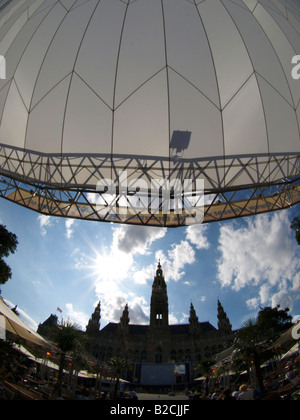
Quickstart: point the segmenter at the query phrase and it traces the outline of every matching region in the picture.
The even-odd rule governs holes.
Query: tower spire
[[[125,357],[128,349],[128,343],[129,323],[130,322],[128,304],[126,304],[118,326],[118,331],[120,339],[120,340],[122,344],[123,357]]]
[[[232,325],[231,325],[226,313],[219,299],[218,300],[218,330],[226,335],[230,335],[232,332]]]
[[[199,331],[200,327],[199,321],[197,316],[196,313],[195,309],[193,305],[193,303],[191,303],[190,310],[189,324],[189,328],[191,333],[195,333]]]
[[[120,319],[120,327],[125,330],[128,328],[128,325],[130,321],[129,314],[128,304],[126,304],[125,308],[122,315]]]
[[[168,304],[167,286],[166,284],[161,265],[160,260],[159,260],[157,268],[156,273],[152,287],[151,305],[150,322],[150,328],[155,328],[169,327]]]

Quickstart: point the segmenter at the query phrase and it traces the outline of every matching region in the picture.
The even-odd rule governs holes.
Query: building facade
[[[87,348],[92,355],[100,361],[105,362],[113,356],[119,356],[135,363],[161,364],[172,363],[194,363],[211,357],[225,349],[233,336],[230,322],[219,300],[218,303],[218,330],[208,322],[199,322],[194,306],[190,306],[189,324],[169,325],[169,311],[167,286],[160,262],[157,268],[152,287],[150,314],[150,325],[130,325],[130,315],[128,305],[125,307],[119,323],[109,323],[100,331],[101,308],[99,302],[86,328],[86,333],[89,338]]]
[[[167,287],[162,268],[159,261],[153,282],[150,309],[150,325],[136,325],[130,324],[130,314],[128,304],[124,309],[119,323],[109,323],[102,329],[100,328],[101,314],[101,302],[97,305],[87,325],[85,334],[86,338],[86,351],[101,363],[109,361],[111,357],[118,356],[127,360],[135,366],[133,374],[135,382],[141,382],[143,366],[156,365],[160,365],[160,372],[162,372],[162,366],[172,365],[185,366],[185,373],[190,372],[186,381],[190,383],[192,368],[195,363],[212,357],[226,348],[232,340],[233,336],[231,324],[219,300],[218,303],[218,329],[208,322],[199,322],[194,306],[191,304],[190,309],[189,324],[169,325],[169,309]],[[45,323],[40,325],[39,330],[43,333],[43,324],[49,324],[50,317]]]

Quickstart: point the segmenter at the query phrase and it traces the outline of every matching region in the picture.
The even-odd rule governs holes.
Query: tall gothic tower
[[[167,288],[160,262],[159,262],[152,287],[150,318],[150,324],[148,336],[148,349],[149,361],[152,363],[165,363],[169,361],[169,355],[170,333],[169,322],[168,303]]]
[[[125,308],[121,317],[120,320],[118,327],[118,333],[121,346],[122,356],[124,358],[126,357],[126,353],[128,349],[129,331],[129,321],[130,323],[128,304],[126,304]]]
[[[160,262],[159,262],[154,280],[152,288],[151,304],[150,321],[150,330],[154,330],[156,331],[161,330],[168,329],[169,325],[168,303],[167,288]]]

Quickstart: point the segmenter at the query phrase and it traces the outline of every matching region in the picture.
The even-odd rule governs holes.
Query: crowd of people
[[[104,400],[109,399],[109,392],[104,392],[104,388],[96,390],[94,387],[85,386],[84,382],[79,384],[73,391],[72,398],[68,384],[63,384],[63,396],[55,394],[55,385],[57,373],[58,372],[36,363],[25,356],[20,352],[14,350],[11,354],[3,353],[0,354],[0,399],[17,399],[21,398],[42,399],[64,399],[91,400],[95,399]],[[187,392],[188,399],[211,400],[265,400],[288,399],[300,399],[300,357],[294,354],[293,356],[276,365],[264,378],[263,389],[258,389],[246,383],[236,385],[233,382],[231,387],[222,387],[222,382],[218,382],[218,386],[211,390],[207,393],[204,385],[201,392]],[[129,396],[127,394],[122,398],[138,399],[138,395],[132,390]]]
[[[252,387],[247,384],[243,384],[236,388],[234,386],[227,388],[218,387],[207,396],[199,395],[199,399],[218,400],[280,400],[289,399],[300,400],[300,357],[288,361],[282,365],[275,369],[264,378],[264,389],[262,390]]]

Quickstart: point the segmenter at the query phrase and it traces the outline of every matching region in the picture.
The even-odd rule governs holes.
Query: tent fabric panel
[[[175,71],[188,81],[220,109],[220,101],[213,59],[205,30],[202,24],[202,19],[194,5],[188,2],[180,0],[168,0],[164,2],[167,51],[167,55],[168,65]]]
[[[86,3],[84,7],[79,7],[70,12],[65,16],[65,9],[61,7],[61,13],[64,17],[56,31],[53,31],[53,37],[50,44],[37,79],[32,101],[33,106],[36,106],[39,101],[58,83],[73,71],[78,51],[88,23],[95,6],[95,0],[91,0]]]
[[[200,92],[196,89],[182,77],[173,71],[169,71],[170,97],[170,119],[171,135],[176,131],[187,132],[191,132],[191,138],[188,145],[183,145],[183,149],[181,155],[182,159],[197,158],[204,156],[222,156],[224,152],[223,145],[222,120],[220,110],[212,103]],[[171,151],[171,156],[174,157],[174,151]]]
[[[21,148],[24,147],[24,134],[26,129],[28,117],[28,113],[19,92],[15,82],[13,81],[10,86],[10,88],[7,96],[0,127],[0,139],[9,139],[10,145]]]
[[[126,10],[126,5],[118,0],[102,0],[95,12],[88,27],[79,52],[75,68],[76,72],[99,97],[112,109],[114,98],[114,88],[116,73],[116,69],[118,58],[118,52],[123,22]]]
[[[293,99],[295,104],[298,104],[300,99],[300,85],[297,81],[293,79],[291,72],[291,60],[294,55],[300,54],[300,44],[297,51],[295,51],[291,44],[291,40],[287,38],[285,34],[280,30],[277,23],[262,5],[258,4],[253,14],[262,27],[268,38],[271,42],[274,49],[279,59],[289,85]]]
[[[257,20],[253,19],[253,15],[229,0],[223,0],[226,7],[233,19],[242,37],[250,57],[255,71],[280,93],[290,104],[292,107],[293,101],[291,91],[279,59],[271,43],[263,29]]]
[[[226,155],[240,155],[260,153],[266,154],[268,150],[267,132],[260,92],[257,83],[258,82],[254,74],[235,96],[226,107],[223,113],[224,124],[225,148]]]
[[[57,29],[66,14],[66,12],[62,6],[58,3],[45,18],[42,25],[36,30],[21,59],[15,74],[15,79],[22,98],[28,110],[30,110],[33,91],[40,69],[53,36],[53,32]]]
[[[268,132],[269,150],[271,153],[294,152],[300,152],[300,138],[296,115],[295,111],[290,106],[266,81],[259,77],[258,78],[259,84],[262,95],[265,115]]]
[[[159,71],[166,66],[166,56],[164,38],[164,29],[162,11],[161,0],[140,0],[129,5],[127,10],[120,42],[120,51],[116,73],[115,101],[115,108],[117,107],[143,84]],[[152,97],[157,92],[148,92]]]
[[[84,154],[88,151],[96,151],[104,153],[111,153],[111,140],[112,118],[112,112],[79,77],[74,74],[72,78],[64,122],[63,135],[63,153],[77,153]]]
[[[169,143],[165,140],[169,138],[168,115],[168,96],[166,80],[166,71],[163,70],[144,85],[115,111],[114,121],[113,152],[116,154],[120,154],[136,156],[150,155],[169,156]],[[137,114],[139,116],[136,124],[131,123]]]
[[[31,111],[28,122],[26,147],[31,150],[36,150],[39,146],[41,139],[43,139],[44,145],[44,153],[54,153],[61,149],[61,141],[63,130],[64,115],[66,103],[65,102],[70,83],[70,76],[69,76],[63,80],[42,100],[40,104]]]
[[[49,347],[49,343],[40,336],[35,332],[28,327],[14,312],[5,304],[2,298],[0,298],[0,314],[6,318],[6,329],[12,333],[21,337],[36,344],[44,346]]]
[[[203,20],[203,24],[208,36],[214,59],[216,70],[221,101],[221,106],[223,109],[253,72],[253,67],[243,41],[239,33],[236,29],[235,25],[227,11],[220,0],[211,0],[199,4],[198,7]]]

